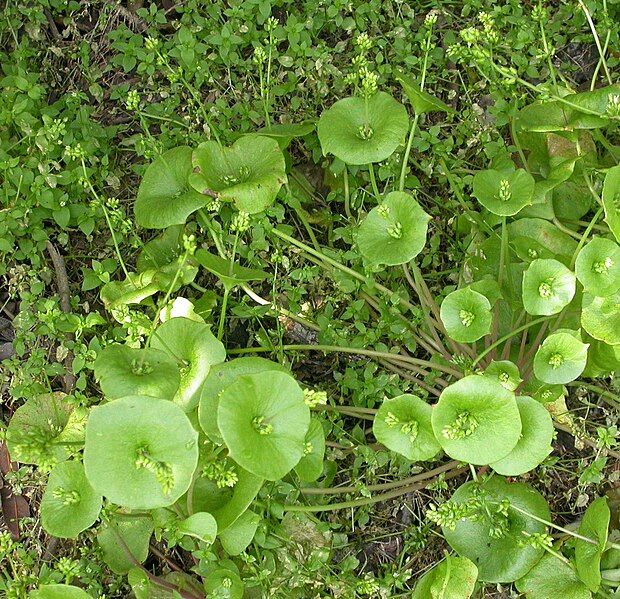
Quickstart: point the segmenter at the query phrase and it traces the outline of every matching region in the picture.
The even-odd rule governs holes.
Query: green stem
[[[285,351],[315,351],[345,353],[380,358],[426,368],[443,372],[458,378],[462,378],[462,373],[448,366],[430,361],[392,353],[375,351],[362,348],[354,348],[341,346],[293,344],[291,345],[283,345],[281,349]],[[240,354],[270,352],[274,351],[273,348],[263,347],[249,347],[229,350],[228,354]]]
[[[404,191],[405,186],[405,182],[406,172],[415,132],[419,118],[419,113],[416,112],[410,130],[406,148],[404,153],[399,182],[399,191]]]
[[[378,188],[375,176],[373,164],[370,162],[368,166],[369,170],[369,175],[371,184],[373,191],[373,193],[378,201],[380,201],[381,195]]]
[[[583,246],[594,227],[597,221],[600,217],[604,210],[601,206],[597,211],[582,235],[580,240],[574,253],[571,259],[570,268],[573,269],[578,255]]]

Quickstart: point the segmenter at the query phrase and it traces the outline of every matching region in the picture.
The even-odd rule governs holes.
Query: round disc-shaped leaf
[[[53,464],[67,458],[69,454],[68,447],[56,441],[69,422],[73,407],[64,393],[56,392],[55,393],[36,395],[30,398],[16,410],[11,419],[6,434],[7,445],[13,459],[23,463],[34,464]]]
[[[316,418],[312,418],[306,435],[305,442],[304,455],[294,468],[296,473],[303,482],[311,482],[317,480],[323,472],[325,447],[325,435],[321,421]]]
[[[582,302],[582,308],[581,323],[586,332],[593,337],[610,345],[616,345],[620,344],[620,291],[613,295],[606,297],[595,297],[588,294],[584,294]]]
[[[95,491],[87,480],[82,462],[71,461],[58,464],[51,473],[46,488],[40,507],[40,514],[43,527],[50,535],[61,538],[76,538],[79,533],[93,525],[99,515],[102,505],[102,496]]]
[[[185,146],[181,146],[165,152],[148,167],[142,179],[134,206],[135,216],[137,224],[143,227],[161,229],[173,225],[183,224],[189,215],[201,208],[211,201],[209,197],[202,195],[188,185],[188,178],[192,170],[192,148]]]
[[[549,336],[537,350],[533,363],[534,374],[539,380],[552,385],[561,385],[574,380],[584,371],[587,359],[588,344],[583,343],[571,333],[563,332],[558,332]]]
[[[198,434],[185,414],[177,405],[169,401],[148,397],[130,396],[94,408],[87,422],[84,461],[87,477],[94,489],[116,504],[133,509],[151,509],[170,505],[188,490],[198,459]]]
[[[508,483],[503,477],[495,476],[481,483],[468,482],[457,489],[451,499],[453,503],[462,504],[482,493],[483,499],[489,505],[489,511],[481,510],[476,519],[460,519],[453,530],[444,526],[442,531],[448,543],[459,555],[469,558],[478,568],[479,580],[486,582],[499,582],[506,583],[514,581],[525,575],[544,553],[544,549],[523,543],[524,532],[530,535],[545,532],[545,525],[511,507],[507,507],[507,517],[497,509],[498,504],[504,500],[508,500],[511,506],[517,507],[543,520],[549,520],[550,516],[549,508],[543,496],[530,486],[522,483]]]
[[[551,315],[559,312],[570,303],[575,294],[575,274],[560,262],[554,259],[537,259],[532,261],[523,275],[522,296],[524,308],[530,315]]]
[[[92,596],[87,593],[82,589],[74,586],[62,584],[52,584],[48,585],[43,585],[28,594],[29,599],[92,599]]]
[[[215,443],[222,444],[222,438],[217,423],[217,412],[221,394],[226,387],[234,382],[239,376],[247,374],[255,374],[266,371],[289,372],[285,367],[277,363],[258,357],[241,357],[228,362],[215,365],[211,368],[202,388],[201,392],[198,415],[200,426],[209,438]]]
[[[506,360],[497,361],[493,360],[487,367],[483,374],[499,382],[502,386],[511,391],[515,391],[522,381],[518,367],[513,362]]]
[[[591,503],[584,514],[578,530],[579,535],[595,540],[597,544],[592,544],[580,539],[575,539],[575,561],[578,575],[593,593],[599,590],[601,582],[601,557],[606,547],[611,514],[606,497],[599,497]]]
[[[491,305],[488,298],[468,287],[451,292],[446,296],[441,305],[440,316],[448,334],[453,340],[463,343],[472,343],[490,332],[492,321],[492,314]]]
[[[444,389],[437,404],[433,407],[432,424],[434,434],[446,453],[452,458],[473,464],[484,465],[501,459],[509,454],[518,442],[521,432],[521,424],[518,407],[513,393],[488,377],[476,375],[469,375]]]
[[[411,195],[403,192],[391,192],[384,199],[381,205],[372,209],[364,219],[359,228],[357,238],[357,243],[361,253],[367,262],[374,265],[384,264],[390,266],[407,263],[421,252],[425,244],[428,225],[430,218]]]
[[[156,397],[172,400],[177,390],[180,382],[180,375],[179,368],[174,359],[164,352],[153,348],[133,348],[122,345],[115,344],[106,346],[99,354],[94,365],[95,375],[107,400],[111,400],[130,395],[140,395]]]
[[[617,292],[620,288],[620,246],[612,240],[596,237],[579,252],[575,264],[576,276],[583,286],[585,291],[595,296],[608,296]]]
[[[417,583],[413,593],[410,599],[427,599],[431,598],[452,599],[468,599],[473,594],[478,575],[478,570],[475,564],[465,557],[446,555],[445,559],[422,577]]]
[[[524,577],[517,581],[516,586],[519,591],[528,599],[556,598],[561,599],[591,599],[592,595],[585,584],[579,579],[572,566],[550,554],[546,554],[531,569]]]
[[[237,573],[226,568],[218,568],[211,571],[204,579],[204,586],[207,596],[216,597],[221,597],[224,599],[242,599],[244,595],[244,585],[241,579]]]
[[[511,452],[504,459],[491,463],[491,467],[498,473],[507,476],[518,476],[533,469],[541,463],[552,451],[551,443],[554,435],[554,427],[550,414],[541,403],[528,396],[520,396],[516,398],[522,425],[522,432],[521,437]]]
[[[224,390],[220,398],[217,414],[218,427],[233,459],[244,468],[255,475],[270,480],[280,479],[297,464],[304,454],[305,438],[310,422],[310,411],[304,401],[303,392],[293,377],[287,374],[278,372],[262,372],[262,373],[240,376]]]
[[[347,164],[358,165],[379,162],[388,158],[404,140],[409,126],[409,118],[405,107],[385,92],[379,92],[367,99],[356,97],[350,97],[338,101],[322,113],[317,126],[318,135],[324,155],[332,154]]]
[[[531,204],[535,185],[534,179],[525,169],[518,169],[512,172],[504,172],[491,169],[477,172],[473,180],[473,194],[488,211],[500,216],[511,216],[516,214],[524,207]]]
[[[226,354],[224,346],[212,333],[207,324],[189,319],[176,317],[166,321],[156,329],[151,342],[151,346],[167,353],[176,361],[182,361],[180,384],[173,400],[187,412],[192,411],[199,403],[201,389],[212,365],[225,361]]]
[[[389,449],[398,453],[413,461],[422,461],[431,459],[442,449],[434,435],[431,423],[432,407],[414,395],[405,394],[394,398],[385,400],[380,406],[373,423],[373,432],[377,440]]]
[[[260,135],[253,134],[241,137],[230,147],[223,147],[215,141],[207,141],[200,144],[194,151],[192,157],[194,170],[189,176],[189,184],[205,198],[216,197],[224,201],[232,202],[238,210],[251,214],[260,212],[272,205],[281,187],[286,181],[286,169],[284,156],[276,140]]]

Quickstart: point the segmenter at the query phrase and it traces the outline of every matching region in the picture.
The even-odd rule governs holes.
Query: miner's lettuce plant
[[[370,71],[361,72],[355,95],[337,102],[321,114],[315,129],[323,156],[340,161],[346,182],[349,170],[368,175],[370,202],[354,224],[350,254],[360,259],[350,267],[316,244],[308,246],[285,227],[274,225],[272,211],[287,194],[290,159],[285,150],[291,139],[315,134],[312,124],[274,126],[239,138],[228,148],[217,139],[165,151],[146,169],[135,200],[135,221],[140,227],[163,231],[143,247],[134,273],[125,268],[125,280],[108,282],[101,290],[102,302],[120,325],[139,319],[139,332],[122,343],[110,342],[100,350],[93,369],[102,400],[86,408],[57,393],[32,398],[16,411],[6,434],[13,458],[51,471],[40,511],[44,528],[52,535],[70,539],[95,526],[105,561],[114,572],[126,574],[138,597],[151,597],[171,587],[183,597],[243,596],[243,583],[234,560],[253,541],[264,505],[260,489],[281,481],[292,489],[288,504],[273,511],[329,511],[327,488],[321,503],[302,502],[304,485],[324,477],[326,396],[301,384],[283,365],[258,357],[237,357],[223,345],[229,293],[268,278],[270,273],[243,265],[237,245],[252,223],[259,223],[270,241],[305,252],[332,273],[338,271],[378,294],[386,294],[396,307],[413,308],[380,283],[384,268],[398,267],[417,295],[423,315],[420,324],[401,313],[426,358],[377,351],[380,357],[407,363],[421,382],[419,392],[384,399],[378,410],[366,410],[377,442],[411,462],[429,462],[445,456],[472,466],[472,478],[428,514],[454,551],[418,582],[413,597],[470,597],[478,582],[513,583],[527,596],[542,597],[556,585],[572,597],[589,597],[598,592],[619,546],[609,542],[609,507],[604,497],[592,502],[576,534],[555,525],[545,498],[528,483],[509,480],[535,470],[549,455],[568,385],[585,378],[606,376],[620,368],[620,170],[607,146],[598,147],[590,131],[610,129],[617,121],[618,86],[533,103],[516,115],[513,141],[523,154],[518,160],[505,152],[470,180],[476,209],[464,208],[473,233],[465,262],[459,265],[459,287],[435,298],[416,259],[425,247],[431,219],[421,198],[407,186],[408,159],[414,133],[426,113],[450,113],[450,107],[424,91],[424,83],[401,73],[398,78],[414,112],[411,120],[405,105],[378,87]],[[153,535],[171,547],[178,545],[195,554],[198,566],[188,585],[155,577],[142,568]],[[401,176],[379,191],[373,165],[401,155]],[[590,198],[582,208],[566,202],[567,183],[587,188]],[[50,585],[32,595],[42,598],[82,596],[80,590]],[[223,289],[222,298],[194,284],[198,274],[214,277]],[[572,537],[574,551],[565,551],[548,532],[553,527]],[[205,294],[195,303],[183,300],[179,290],[191,284]],[[421,385],[428,372],[436,373],[438,387]],[[337,505],[351,508],[370,502],[366,497]],[[456,195],[464,195],[448,172],[443,172]],[[351,348],[316,345],[315,350],[356,351]],[[605,177],[600,194],[592,179],[601,172]],[[270,348],[243,348],[246,353]]]

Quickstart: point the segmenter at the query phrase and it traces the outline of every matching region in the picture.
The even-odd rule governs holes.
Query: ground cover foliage
[[[620,596],[618,433],[620,338],[620,98],[617,3],[580,0],[554,4],[277,1],[120,3],[6,0],[0,27],[0,185],[0,365],[2,376],[0,590],[8,598],[434,597],[606,598]]]

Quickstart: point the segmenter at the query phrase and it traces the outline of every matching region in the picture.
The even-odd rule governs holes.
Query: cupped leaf
[[[57,442],[68,424],[73,407],[65,394],[58,392],[48,394],[36,395],[30,398],[16,410],[11,419],[6,434],[7,445],[13,459],[25,464],[51,465],[64,460],[68,457],[70,452],[66,446]]]
[[[620,291],[613,295],[605,297],[595,297],[588,294],[584,293],[582,303],[581,323],[586,332],[594,338],[610,345],[616,345],[620,344]]]
[[[281,187],[287,180],[285,160],[277,141],[266,136],[253,134],[241,137],[230,147],[223,147],[215,141],[207,141],[200,144],[193,152],[192,159],[194,170],[189,176],[189,183],[207,201],[213,196],[223,201],[232,202],[238,210],[251,214],[261,212],[272,205]]]
[[[249,545],[253,539],[261,519],[258,515],[250,511],[246,511],[230,526],[219,534],[218,538],[227,554],[232,556],[241,554]]]
[[[595,339],[589,338],[588,360],[582,376],[589,378],[597,378],[603,376],[608,376],[616,372],[620,372],[620,345],[609,345],[606,343]]]
[[[554,427],[550,414],[541,403],[528,396],[520,396],[516,398],[519,410],[522,427],[521,437],[511,452],[504,458],[489,465],[498,473],[507,476],[518,476],[533,469],[541,463],[552,451],[551,443],[554,435]]]
[[[381,204],[371,210],[360,225],[357,236],[357,243],[361,253],[367,262],[374,265],[387,265],[391,266],[407,263],[421,252],[425,244],[428,225],[430,218],[411,195],[403,192],[391,192],[386,196]]]
[[[556,259],[568,265],[577,247],[577,241],[567,234],[560,230],[553,224],[541,218],[521,218],[508,224],[507,228],[510,240],[522,237],[529,238],[547,250]]]
[[[506,389],[499,383],[485,376],[469,375],[444,389],[432,413],[432,425],[435,436],[449,457],[473,464],[489,464],[508,455],[517,444],[521,433],[521,424],[519,412],[514,393]]]
[[[91,599],[93,597],[80,588],[74,586],[63,584],[51,584],[49,585],[42,585],[37,589],[30,592],[28,596],[31,599]]]
[[[138,271],[144,271],[150,269],[158,269],[175,262],[184,250],[182,241],[185,227],[181,224],[168,227],[157,236],[144,244],[138,257],[136,265]]]
[[[203,249],[198,249],[195,254],[195,258],[200,265],[220,279],[224,285],[230,289],[236,286],[244,284],[251,281],[261,281],[267,278],[270,274],[260,270],[243,267],[235,263],[231,265],[230,261],[220,257]]]
[[[552,385],[561,385],[574,380],[584,371],[587,359],[588,344],[583,343],[571,333],[565,332],[557,332],[549,336],[538,349],[534,357],[533,366],[535,376],[539,380]]]
[[[151,343],[151,347],[166,352],[173,360],[182,362],[180,384],[173,400],[187,412],[193,410],[199,403],[201,388],[212,366],[225,361],[226,353],[223,344],[212,334],[209,325],[185,318],[171,318],[158,327],[154,333]]]
[[[532,377],[524,383],[522,390],[523,392],[537,401],[544,404],[552,403],[561,398],[563,399],[567,393],[566,387],[562,385],[551,385],[538,380],[534,377]]]
[[[570,303],[575,294],[575,274],[556,259],[537,259],[532,261],[524,273],[522,287],[522,297],[525,310],[532,315],[551,315],[559,312]]]
[[[146,516],[116,514],[104,524],[97,534],[97,540],[103,552],[103,559],[113,572],[120,574],[126,574],[136,565],[145,561],[149,552],[149,542],[154,530],[154,525],[152,519]]]
[[[311,482],[317,480],[323,472],[325,445],[325,436],[322,424],[317,418],[312,418],[305,438],[304,455],[294,468],[296,473],[303,482]]]
[[[577,278],[583,286],[585,291],[595,296],[607,296],[612,295],[620,289],[620,246],[611,240],[595,236],[579,253],[575,263],[575,270]]]
[[[492,321],[492,314],[490,301],[484,295],[468,287],[451,292],[446,296],[441,305],[440,317],[448,335],[454,340],[463,343],[470,343],[476,341],[490,332]]]
[[[222,443],[222,438],[217,423],[217,412],[221,394],[227,386],[233,383],[239,376],[247,374],[255,374],[267,371],[284,372],[289,372],[285,367],[277,363],[258,357],[241,357],[228,362],[214,365],[210,370],[201,391],[198,415],[201,428],[214,443]]]
[[[231,570],[224,568],[217,568],[210,572],[204,579],[204,587],[208,597],[220,597],[224,599],[242,599],[244,595],[244,585],[241,579],[237,573]]]
[[[473,594],[478,575],[478,569],[472,561],[465,557],[446,555],[445,559],[423,576],[417,583],[410,599],[468,599]]]
[[[453,109],[442,101],[434,96],[420,89],[419,83],[409,76],[401,72],[397,72],[395,78],[401,85],[416,114],[422,114],[434,112],[439,112],[454,113]]]
[[[87,477],[93,488],[114,503],[132,509],[151,509],[170,505],[186,492],[191,482],[198,460],[198,435],[184,412],[175,404],[169,401],[149,397],[129,396],[94,408],[87,423],[84,462]]]
[[[522,483],[508,483],[503,477],[495,476],[481,483],[467,482],[457,489],[450,501],[461,506],[471,517],[458,520],[453,528],[444,525],[442,531],[449,545],[460,555],[469,558],[478,568],[478,579],[485,582],[512,582],[524,576],[541,557],[544,552],[543,548],[522,543],[527,535],[545,532],[546,525],[514,508],[518,508],[538,518],[549,521],[550,516],[549,507],[541,494],[530,486]],[[481,500],[489,510],[479,507]],[[505,510],[501,502],[510,502]]]
[[[601,584],[601,557],[605,549],[607,542],[611,513],[605,497],[599,497],[591,503],[584,514],[577,533],[584,537],[595,540],[597,544],[592,544],[578,538],[575,539],[575,562],[578,576],[592,592],[597,592]]]
[[[553,555],[547,553],[525,576],[516,582],[516,587],[528,599],[540,599],[544,598],[555,599],[591,599],[592,595],[586,586],[580,580],[571,566]]]
[[[187,146],[182,146],[167,151],[157,158],[147,169],[142,179],[138,192],[134,208],[137,225],[147,228],[163,229],[169,226],[183,224],[190,215],[210,202],[210,198],[199,193],[188,185],[188,178],[192,170],[192,149]]]
[[[484,375],[499,382],[502,386],[511,391],[515,391],[522,381],[518,366],[511,361],[505,360],[497,361],[493,360],[487,367],[484,372]]]
[[[178,525],[178,531],[182,534],[196,538],[206,543],[211,544],[214,542],[217,535],[217,524],[215,519],[210,513],[204,512],[198,512],[192,514]]]
[[[174,359],[164,352],[153,348],[146,348],[140,349],[116,344],[112,344],[105,347],[97,357],[94,367],[95,376],[107,400],[111,400],[130,395],[140,395],[156,397],[172,400],[177,390],[180,382],[180,371]]]
[[[87,480],[82,462],[70,461],[57,465],[51,473],[46,488],[40,507],[41,522],[44,528],[50,535],[61,538],[76,538],[79,533],[93,525],[99,515],[102,505],[102,496],[95,491]]]
[[[533,177],[523,169],[518,169],[512,172],[505,172],[491,169],[477,172],[473,180],[473,194],[484,207],[494,214],[501,216],[513,216],[526,206],[532,204],[535,182]]]
[[[278,480],[291,470],[300,460],[304,454],[305,439],[310,423],[309,409],[304,400],[302,390],[292,376],[278,372],[264,372],[240,376],[222,392],[217,412],[217,421],[219,429],[233,459],[244,468],[257,476],[270,480]]]
[[[240,467],[237,469],[238,475],[238,481],[235,485],[233,490],[232,495],[228,501],[219,503],[211,512],[217,521],[218,531],[222,532],[226,530],[231,526],[243,515],[257,495],[264,482],[263,478],[256,476]]]
[[[385,92],[379,92],[369,98],[350,97],[338,101],[322,113],[317,126],[318,135],[324,155],[332,154],[347,164],[358,165],[379,162],[387,159],[405,139],[408,130],[409,120],[405,107]]]
[[[375,416],[373,423],[373,433],[378,441],[389,449],[398,453],[413,461],[422,461],[431,459],[442,449],[434,435],[431,423],[432,407],[414,395],[405,394],[391,399],[384,400]]]
[[[608,169],[606,175],[601,196],[605,214],[605,220],[618,243],[620,243],[620,164]]]

